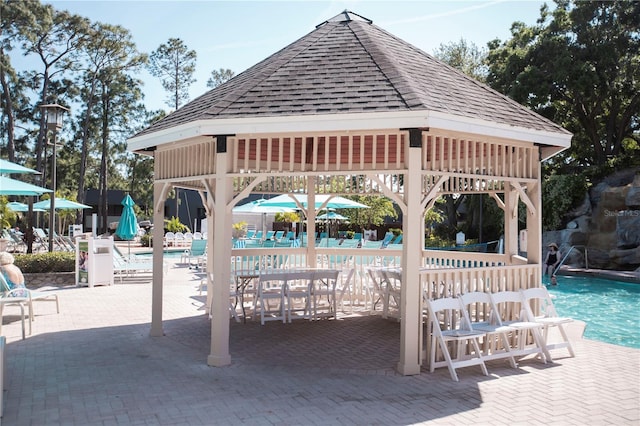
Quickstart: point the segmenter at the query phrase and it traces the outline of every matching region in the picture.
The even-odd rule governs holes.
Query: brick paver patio
[[[490,376],[484,377],[477,366],[459,370],[460,383],[452,382],[446,369],[404,378],[393,370],[398,358],[399,324],[376,316],[355,316],[336,321],[295,321],[291,324],[250,322],[231,325],[231,367],[213,368],[205,365],[209,349],[209,322],[203,312],[203,296],[198,296],[199,277],[173,263],[166,278],[164,297],[165,338],[149,338],[151,286],[148,279],[105,287],[60,289],[61,313],[56,315],[53,304],[37,303],[33,334],[21,341],[18,309],[6,307],[3,334],[8,337],[3,425],[224,425],[229,424],[294,425],[523,424],[599,425],[604,424],[640,424],[640,350],[586,340],[575,341],[576,358],[568,358],[566,351],[555,351],[556,362],[545,365],[534,359],[523,360],[517,370],[511,369],[506,361],[488,363]]]

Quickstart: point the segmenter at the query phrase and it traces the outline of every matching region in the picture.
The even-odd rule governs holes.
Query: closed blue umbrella
[[[122,214],[115,232],[118,237],[129,242],[134,239],[138,232],[138,228],[137,219],[133,207],[135,203],[128,193],[121,203],[124,207]],[[130,242],[129,244],[129,256],[130,254]]]
[[[128,193],[121,203],[124,207],[122,214],[115,232],[122,240],[130,240],[134,239],[138,232],[137,219],[133,207],[135,203]]]

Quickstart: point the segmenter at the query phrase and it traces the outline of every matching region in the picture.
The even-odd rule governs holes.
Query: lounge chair
[[[394,237],[393,233],[387,233],[384,238],[380,246],[380,248],[386,248]]]
[[[24,288],[10,289],[3,275],[0,272],[0,299],[2,299],[2,303],[0,303],[0,314],[4,304],[14,304],[21,305],[28,307],[28,311],[30,322],[35,320],[34,313],[33,302],[38,301],[50,301],[56,303],[56,310],[59,314],[59,302],[57,293],[50,291],[37,291]],[[24,322],[24,311],[22,314],[22,321]],[[24,324],[23,325],[23,339],[24,337]],[[29,327],[31,334],[31,324]]]
[[[125,277],[130,278],[135,276],[139,273],[152,273],[153,269],[153,261],[151,257],[145,258],[141,258],[133,257],[129,258],[123,255],[118,248],[114,244],[113,249],[113,258],[114,274],[119,275],[121,284]],[[166,262],[163,266],[167,267]]]
[[[196,265],[201,263],[199,258],[206,255],[207,240],[199,239],[192,239],[190,248],[185,250],[181,257],[181,263],[187,263],[190,269],[192,265],[192,261],[195,261]]]
[[[6,237],[9,241],[8,249],[14,252],[26,252],[27,246],[23,240],[21,236],[13,232],[6,233]]]
[[[42,248],[44,251],[48,251],[48,238],[46,234],[42,228],[33,228],[33,243],[32,250],[37,251]]]

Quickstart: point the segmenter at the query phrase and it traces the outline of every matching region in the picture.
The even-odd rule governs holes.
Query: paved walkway
[[[640,425],[640,351],[587,340],[575,342],[576,358],[568,358],[565,351],[555,351],[556,362],[546,365],[534,360],[523,360],[516,371],[505,362],[489,362],[490,377],[482,376],[477,366],[459,370],[460,382],[452,382],[446,368],[405,378],[393,370],[398,358],[399,325],[376,316],[362,316],[333,321],[255,324],[231,324],[232,366],[220,368],[207,367],[206,360],[209,350],[209,326],[198,291],[198,277],[173,263],[166,278],[164,294],[165,337],[149,338],[151,286],[147,279],[106,287],[60,289],[61,313],[56,315],[53,304],[37,303],[33,334],[21,341],[17,308],[6,307],[3,331],[8,340],[3,425],[338,425],[485,424]]]

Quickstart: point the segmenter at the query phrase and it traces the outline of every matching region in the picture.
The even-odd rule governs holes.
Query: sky
[[[180,38],[189,49],[197,51],[195,82],[190,88],[190,98],[194,99],[209,90],[206,85],[212,70],[221,68],[230,69],[238,74],[309,33],[318,25],[345,10],[349,10],[371,20],[374,24],[431,55],[441,45],[456,42],[463,38],[481,48],[495,38],[502,40],[509,39],[512,22],[518,21],[533,25],[540,16],[540,7],[546,2],[537,0],[477,0],[473,1],[435,0],[394,1],[390,0],[343,0],[321,1],[308,0],[288,1],[151,0],[123,1],[97,0],[41,0],[60,10],[66,10],[88,18],[92,21],[120,25],[130,31],[139,51],[149,54],[171,38]],[[138,75],[144,82],[145,104],[149,110],[163,109],[167,111],[172,110],[165,102],[167,95],[157,78],[152,76],[145,70]],[[553,3],[548,0],[549,7],[553,9]]]

